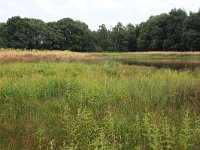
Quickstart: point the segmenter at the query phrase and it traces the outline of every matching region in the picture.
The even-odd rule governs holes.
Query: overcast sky
[[[104,24],[109,28],[115,25],[119,21],[125,25],[129,23],[136,24],[141,23],[139,22],[145,21],[152,15],[157,15],[161,13],[165,13],[169,12],[173,8],[181,8],[186,10],[187,12],[192,11],[197,12],[200,7],[200,0],[0,0],[0,22],[6,22],[9,17],[20,15],[18,16],[25,17],[41,19],[46,22],[52,21],[56,21],[62,18],[70,17],[76,20],[80,20],[88,24],[90,29],[94,30],[98,29],[99,25]]]

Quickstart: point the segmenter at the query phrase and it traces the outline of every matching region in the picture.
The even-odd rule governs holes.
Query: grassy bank
[[[199,149],[200,143],[200,70],[196,69],[193,71],[174,71],[167,69],[163,69],[159,70],[151,68],[123,65],[119,63],[111,62],[101,62],[97,64],[71,63],[53,63],[42,62],[38,63],[9,63],[0,64],[0,149],[104,149]]]
[[[11,49],[0,49],[0,63],[21,62],[29,62],[33,63],[42,62],[64,62],[85,61],[101,61],[104,59],[130,59],[134,58],[139,59],[153,59],[162,58],[166,59],[177,58],[189,59],[193,60],[194,59],[199,61],[200,59],[200,52],[134,52],[114,53],[116,52],[110,53],[105,53],[107,52],[99,53],[91,53],[93,52],[88,53],[72,52],[67,50],[63,51],[59,51],[53,50],[52,51],[46,50],[31,50]]]
[[[97,57],[98,58],[112,58],[110,59],[115,58],[142,58],[140,59],[148,58],[150,59],[157,58],[155,59],[160,58],[189,58],[187,59],[191,58],[200,59],[200,52],[168,52],[166,51],[162,52],[156,51],[152,51],[154,52],[130,52],[114,53],[94,53],[93,55]]]

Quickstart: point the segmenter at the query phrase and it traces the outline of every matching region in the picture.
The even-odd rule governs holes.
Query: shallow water
[[[147,66],[159,68],[165,68],[178,69],[176,70],[183,69],[191,69],[200,68],[200,59],[188,58],[127,58],[121,58],[119,59],[114,59],[116,60],[126,64],[133,65],[143,66]]]

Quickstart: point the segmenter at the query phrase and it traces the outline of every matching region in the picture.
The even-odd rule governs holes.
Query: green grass
[[[198,54],[183,54],[185,53],[181,54],[182,53],[178,54],[170,54],[166,53],[160,54],[148,53],[150,54],[146,53],[140,54],[135,53],[137,54],[131,53],[121,53],[123,54],[115,53],[108,53],[102,54],[98,53],[100,54],[93,54],[93,56],[95,56],[97,58],[115,59],[123,59],[127,58],[127,59],[131,58],[144,59],[144,58],[149,59],[158,59],[167,58],[171,59],[169,58],[185,59],[200,59],[200,55]]]
[[[72,63],[16,63],[0,64],[0,149],[10,150],[15,149],[92,149],[149,149],[200,149],[200,69],[179,71],[164,69],[157,70],[153,68],[130,66],[114,62],[100,62],[96,64]]]

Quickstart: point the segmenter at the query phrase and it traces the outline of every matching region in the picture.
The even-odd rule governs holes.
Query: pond
[[[181,69],[194,69],[198,67],[200,68],[200,59],[196,58],[117,58],[113,60],[115,60],[119,61],[125,64],[131,65],[146,66],[154,67],[159,68],[169,68],[178,70]]]

